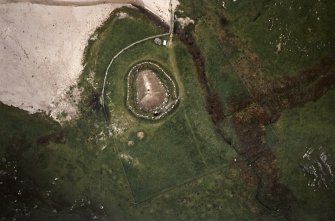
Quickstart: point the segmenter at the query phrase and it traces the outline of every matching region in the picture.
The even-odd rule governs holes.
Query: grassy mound
[[[127,81],[127,105],[130,110],[138,117],[147,119],[156,120],[161,118],[170,112],[177,104],[179,99],[178,96],[177,87],[170,75],[157,64],[147,61],[138,64],[131,68],[128,74]],[[145,75],[147,76],[146,82],[143,77]],[[152,79],[150,81],[150,74]]]

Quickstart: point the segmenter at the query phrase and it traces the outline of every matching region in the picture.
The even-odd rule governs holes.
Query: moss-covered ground
[[[0,106],[1,200],[0,214],[4,217],[20,220],[86,220],[97,218],[104,220],[276,220],[332,220],[334,215],[334,183],[329,183],[329,188],[314,189],[308,186],[309,177],[305,176],[301,168],[302,156],[306,150],[306,146],[324,146],[331,165],[335,165],[334,134],[334,84],[335,62],[332,54],[334,50],[333,13],[335,7],[333,1],[270,1],[266,0],[248,1],[225,1],[225,9],[219,0],[181,0],[177,17],[190,16],[196,23],[182,30],[177,24],[173,47],[167,48],[149,41],[129,49],[117,59],[110,70],[106,90],[106,108],[102,108],[100,101],[103,78],[111,58],[123,48],[133,42],[165,31],[136,9],[120,9],[130,16],[119,20],[116,11],[104,25],[96,31],[97,39],[89,41],[84,60],[85,68],[78,85],[83,91],[80,107],[81,116],[78,120],[61,126],[42,114],[29,115],[25,112],[5,105]],[[161,120],[153,122],[136,118],[126,107],[126,75],[133,65],[144,60],[151,60],[158,63],[172,75],[177,84],[181,101],[175,109]],[[140,141],[135,134],[142,130],[146,136]],[[129,139],[135,142],[133,146],[128,146]]]
[[[106,91],[106,109],[101,108],[99,97],[106,68],[111,57],[130,43],[148,36],[163,32],[147,18],[134,10],[124,9],[131,17],[121,20],[117,19],[116,13],[97,31],[98,39],[90,42],[86,52],[85,69],[78,86],[83,88],[83,99],[80,105],[81,116],[77,121],[61,126],[44,115],[29,115],[23,111],[1,105],[1,138],[3,162],[2,166],[6,169],[15,164],[17,174],[15,179],[11,176],[4,180],[6,193],[2,196],[7,200],[2,213],[4,217],[22,217],[26,220],[42,219],[46,217],[52,220],[86,220],[96,217],[108,220],[198,220],[210,219],[219,220],[223,217],[230,219],[258,219],[247,209],[251,207],[257,211],[251,191],[246,191],[244,183],[237,182],[239,178],[237,170],[232,164],[236,154],[215,132],[206,109],[206,100],[197,77],[196,69],[192,59],[185,46],[176,38],[172,48],[158,46],[150,41],[128,50],[115,61],[109,75]],[[137,118],[128,110],[125,102],[126,84],[126,77],[130,67],[141,60],[151,60],[160,64],[171,73],[176,80],[182,99],[176,109],[160,121],[148,121]],[[10,185],[24,180],[32,185],[30,189],[22,185]],[[140,141],[136,136],[137,131],[144,131],[146,137]],[[129,139],[135,142],[134,146],[127,146]],[[124,159],[124,155],[130,156],[132,160]]]
[[[106,91],[106,100],[111,117],[107,123],[113,133],[113,127],[119,127],[123,131],[114,139],[118,142],[117,148],[136,202],[142,201],[163,190],[171,188],[195,177],[203,175],[210,169],[223,166],[228,162],[233,152],[229,146],[219,139],[211,125],[207,111],[203,94],[196,77],[196,71],[192,59],[180,42],[176,38],[173,48],[169,49],[165,47],[156,45],[153,41],[149,41],[128,50],[115,61],[110,71]],[[130,113],[125,103],[127,83],[126,79],[130,68],[135,64],[147,60],[154,61],[168,71],[177,82],[178,87],[182,88],[180,104],[171,114],[158,122],[139,119]],[[89,62],[86,68],[87,74],[92,72],[96,73],[97,83],[104,75],[104,70],[100,71],[99,67],[106,67],[106,62],[99,57],[113,57],[113,48],[127,46],[128,43],[123,36],[125,21],[127,29],[133,30],[134,35],[141,39],[140,33],[145,32],[147,36],[158,34],[160,30],[148,25],[143,20],[127,19],[130,21],[117,20],[104,31],[104,36],[92,44],[92,54],[96,53],[98,57],[92,66]],[[135,137],[137,131],[143,131],[146,138],[141,141]],[[129,147],[126,142],[130,140],[136,144]],[[120,36],[120,38],[113,38],[113,36]],[[137,28],[139,33],[134,33]],[[111,37],[111,41],[106,40]],[[114,124],[116,119],[118,123]]]
[[[334,103],[335,95],[335,91],[333,90],[328,92],[316,102],[311,102],[301,107],[286,111],[282,115],[279,120],[275,123],[274,128],[280,140],[281,141],[272,147],[278,159],[278,163],[283,172],[282,180],[293,192],[296,198],[293,204],[293,210],[295,215],[295,219],[302,220],[331,220],[334,215],[334,206],[335,200],[334,195],[335,185],[327,169],[324,170],[327,178],[330,178],[330,183],[327,179],[327,188],[323,185],[311,186],[311,177],[303,173],[301,167],[304,161],[303,156],[306,152],[308,148],[314,148],[316,153],[322,147],[320,154],[323,152],[326,153],[328,162],[333,165],[335,153],[334,144],[335,117],[333,113],[335,109]],[[268,138],[271,139],[271,133]]]

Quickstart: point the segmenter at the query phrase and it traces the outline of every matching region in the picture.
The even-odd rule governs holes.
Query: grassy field
[[[11,171],[7,179],[1,173],[0,199],[6,206],[0,208],[1,215],[19,218],[26,207],[31,217],[24,220],[43,220],[46,216],[50,220],[90,220],[96,216],[104,220],[148,221],[191,220],[284,220],[282,216],[262,206],[256,197],[257,184],[249,163],[238,156],[215,130],[214,125],[206,109],[207,105],[205,94],[199,83],[195,64],[185,45],[175,37],[173,47],[166,48],[149,41],[131,48],[119,57],[112,66],[109,73],[106,90],[106,110],[102,108],[99,100],[105,71],[112,57],[124,47],[137,40],[165,32],[135,9],[120,9],[130,15],[124,19],[117,18],[117,10],[96,33],[98,39],[89,41],[84,60],[85,68],[78,84],[83,89],[83,98],[80,105],[81,117],[76,121],[60,126],[45,115],[37,114],[31,115],[12,107],[0,105],[0,135],[1,171]],[[236,147],[240,144],[239,132],[234,126],[234,119],[244,114],[246,119],[253,110],[260,110],[261,106],[254,102],[249,90],[257,88],[249,87],[241,76],[262,72],[269,79],[278,79],[285,76],[294,76],[304,67],[313,64],[314,60],[330,53],[328,43],[334,36],[331,27],[333,2],[327,1],[319,3],[312,1],[279,4],[279,1],[229,1],[222,9],[222,3],[215,0],[205,1],[180,0],[181,4],[178,16],[189,16],[196,21],[196,25],[189,28],[195,39],[194,46],[199,50],[204,62],[206,75],[210,88],[222,105],[224,118],[216,124]],[[333,216],[334,183],[329,190],[322,189],[315,191],[307,186],[308,181],[298,166],[307,145],[325,146],[333,163],[335,152],[332,146],[335,142],[332,135],[334,128],[333,109],[334,91],[330,91],[318,101],[284,112],[278,122],[268,126],[262,134],[266,139],[262,145],[273,150],[275,157],[272,163],[279,166],[280,181],[292,191],[294,196],[292,212],[294,220],[330,220]],[[136,118],[126,107],[127,73],[134,64],[146,60],[155,61],[170,73],[178,86],[181,101],[173,111],[159,121],[152,121]],[[248,128],[251,132],[265,125],[253,120],[254,128]],[[139,140],[136,135],[139,130],[145,133],[144,140]],[[319,23],[315,21],[315,9],[321,14]],[[276,53],[277,46],[282,40],[281,51]],[[252,83],[257,86],[260,80],[257,76]],[[129,140],[134,141],[134,146],[127,146]],[[290,22],[288,14],[297,22]],[[251,55],[258,58],[254,64]],[[241,58],[247,63],[238,63]],[[267,163],[265,169],[272,169]]]
[[[114,126],[114,118],[118,119],[120,125],[124,125],[124,132],[115,139],[124,144],[117,147],[120,156],[126,156],[121,158],[128,179],[136,202],[142,201],[162,191],[179,185],[186,181],[204,174],[211,169],[224,166],[232,156],[232,149],[218,138],[213,129],[208,115],[205,108],[205,101],[199,84],[196,77],[196,73],[192,59],[179,41],[175,39],[174,48],[170,49],[154,44],[153,41],[149,41],[128,50],[115,61],[110,71],[106,91],[108,107],[112,116],[110,124]],[[126,78],[129,70],[134,64],[147,60],[157,62],[172,75],[183,92],[181,102],[173,112],[158,122],[139,119],[132,115],[125,104],[126,90]],[[141,32],[147,33],[145,37],[156,34],[154,27],[146,25],[142,20],[126,19],[129,21],[123,20],[110,21],[113,23],[102,33],[104,37],[92,44],[92,54],[96,53],[98,57],[111,57],[116,53],[112,50],[118,46],[125,46],[129,43],[123,36],[125,22],[127,27],[136,33],[132,35],[138,36],[137,40],[141,39]],[[87,65],[88,72],[95,71],[98,81],[105,72],[99,70],[106,64],[105,59],[97,59],[93,66]],[[140,142],[135,135],[137,131],[144,131],[146,138]],[[130,147],[126,146],[128,140],[134,141],[135,145]],[[119,40],[112,38],[112,36],[120,36]],[[110,35],[113,41],[108,41]]]
[[[324,150],[328,157],[328,161],[331,166],[335,165],[335,150],[334,146],[335,140],[334,136],[335,124],[335,118],[333,112],[335,108],[334,104],[335,94],[335,90],[328,91],[326,95],[316,102],[311,102],[299,108],[295,108],[284,112],[279,120],[275,123],[274,127],[281,141],[272,147],[276,155],[283,174],[282,181],[292,190],[296,197],[293,210],[295,220],[331,220],[334,216],[334,209],[335,198],[334,200],[335,182],[328,183],[328,190],[323,186],[317,187],[307,186],[310,180],[310,176],[305,176],[300,165],[303,163],[303,156],[306,151],[306,147],[310,147],[315,148],[316,153],[319,147],[323,146],[322,153]],[[271,139],[271,135],[267,138]]]
[[[305,70],[319,63],[322,58],[332,55],[334,51],[334,41],[335,37],[332,28],[334,17],[333,11],[335,7],[333,1],[320,1],[314,0],[289,2],[258,0],[253,2],[241,1],[225,1],[225,8],[222,7],[222,1],[199,1],[181,0],[180,9],[184,12],[177,15],[182,16],[189,16],[197,22],[193,30],[197,40],[197,45],[200,49],[206,65],[206,74],[212,87],[219,95],[225,109],[224,114],[228,115],[239,106],[250,102],[247,91],[252,95],[271,86],[274,82],[298,76]]]
[[[151,41],[130,49],[115,62],[109,76],[106,93],[109,115],[107,122],[103,111],[97,100],[97,95],[100,91],[105,70],[111,57],[119,50],[133,41],[158,33],[162,31],[142,15],[133,10],[123,9],[132,17],[121,21],[114,16],[98,31],[98,40],[90,42],[86,52],[85,69],[78,86],[85,88],[80,106],[82,117],[76,121],[61,127],[46,116],[40,115],[30,115],[18,109],[1,106],[1,155],[7,159],[4,168],[15,162],[19,172],[18,181],[26,179],[35,184],[33,189],[21,189],[23,196],[16,196],[21,187],[12,185],[7,204],[11,206],[14,201],[23,203],[5,208],[15,214],[16,208],[26,208],[30,213],[28,220],[40,219],[46,217],[51,220],[87,220],[95,216],[110,220],[220,220],[224,218],[231,220],[260,220],[259,214],[250,212],[250,208],[257,212],[260,208],[255,205],[252,191],[243,183],[239,182],[238,168],[231,164],[235,156],[231,148],[221,140],[215,132],[206,110],[205,98],[198,82],[193,61],[186,49],[177,39],[174,43],[174,47],[169,49],[157,46]],[[133,116],[126,106],[125,100],[126,86],[126,76],[131,65],[143,60],[152,60],[159,63],[173,75],[180,90],[182,100],[175,110],[160,121],[154,122],[139,119]],[[132,166],[119,156],[127,153],[139,162],[138,167]],[[136,138],[136,131],[145,131],[145,139],[140,141]],[[132,148],[127,146],[127,140],[134,140],[135,144]],[[1,214],[10,214],[6,210]]]
[[[246,102],[250,99],[248,92],[245,86],[236,74],[232,67],[229,60],[234,54],[224,54],[225,49],[219,38],[216,33],[212,32],[207,22],[203,20],[198,23],[196,29],[197,37],[199,48],[204,55],[206,68],[206,73],[208,77],[211,87],[219,96],[222,100],[223,107],[223,111],[226,116],[232,114],[237,107]]]
[[[316,64],[325,57],[333,53],[335,36],[332,30],[335,6],[332,1],[270,1],[262,0],[249,2],[245,1],[225,1],[225,8],[222,7],[222,1],[199,1],[181,0],[181,8],[184,12],[179,16],[188,16],[197,21],[192,32],[195,36],[196,43],[200,50],[205,63],[206,76],[214,93],[218,93],[225,117],[219,124],[225,135],[236,147],[240,146],[239,140],[248,139],[247,136],[238,137],[233,121],[234,117],[242,112],[246,118],[251,117],[247,109],[251,103],[255,104],[264,98],[278,96],[270,90],[261,98],[250,96],[265,88],[269,88],[277,82],[295,78],[300,82],[298,78],[302,72]],[[313,194],[304,179],[298,163],[308,142],[320,142],[327,146],[335,143],[332,138],[332,110],[330,94],[325,98],[321,98],[319,106],[315,106],[314,113],[305,109],[297,114],[298,109],[287,110],[284,116],[291,115],[285,120],[286,126],[280,128],[283,123],[283,117],[274,126],[268,125],[265,132],[266,136],[261,138],[258,146],[271,149],[279,159],[278,168],[284,168],[282,177],[279,181],[288,187],[298,199],[292,208],[293,218],[299,220],[330,220],[333,215],[333,193],[326,192]],[[293,97],[301,91],[305,91],[306,96],[315,94],[311,83],[310,90],[303,85],[286,89]],[[250,131],[255,131],[257,125],[265,124],[261,128],[269,123],[261,123],[256,120],[248,125],[255,124],[255,128],[249,127]],[[329,109],[321,113],[316,110],[321,106]],[[276,165],[276,158],[275,161],[263,166]],[[269,177],[275,176],[276,172],[269,173]],[[294,120],[294,116],[299,117],[299,121]],[[278,107],[274,112],[281,112]],[[330,132],[321,135],[325,131]],[[286,142],[286,136],[290,141]],[[310,129],[306,125],[311,125]]]
[[[6,157],[7,163],[5,168],[1,168],[7,171],[9,163],[17,162],[17,183],[24,179],[37,185],[32,188],[28,186],[22,187],[12,181],[1,187],[7,198],[0,198],[7,206],[1,207],[1,214],[5,216],[11,214],[20,214],[14,210],[25,208],[32,213],[28,217],[24,216],[24,220],[40,220],[46,217],[50,220],[89,220],[96,215],[104,220],[168,220],[263,220],[262,216],[251,213],[250,209],[258,211],[257,205],[254,201],[253,195],[247,187],[248,185],[240,182],[238,170],[235,166],[226,167],[212,172],[206,176],[192,180],[167,192],[161,193],[152,199],[133,206],[133,197],[120,161],[114,147],[123,147],[123,143],[116,141],[110,142],[104,151],[100,151],[100,145],[90,138],[85,130],[96,130],[99,121],[95,121],[95,127],[86,120],[62,129],[46,117],[39,115],[29,115],[23,111],[1,105],[2,123],[0,129],[2,137],[2,158]],[[56,132],[63,132],[67,141],[63,144],[51,137],[48,143],[36,142],[42,137]],[[18,190],[22,190],[22,196],[17,196]],[[96,131],[91,133],[96,136]],[[19,219],[19,215],[13,215]],[[23,132],[22,128],[27,128]],[[13,204],[16,199],[17,204]]]
[[[227,5],[227,9],[225,14],[231,23],[234,31],[237,35],[245,40],[247,45],[257,54],[262,62],[263,70],[270,79],[276,79],[287,76],[294,76],[303,68],[317,63],[320,58],[333,52],[335,35],[332,29],[334,19],[335,19],[333,11],[335,7],[334,1],[319,1],[315,0],[301,1],[276,1],[257,0],[259,1],[247,2],[242,1],[230,2]]]

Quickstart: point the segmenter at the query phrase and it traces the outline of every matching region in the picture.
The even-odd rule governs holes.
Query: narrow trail
[[[174,47],[172,44],[169,49],[169,60],[172,67],[174,74],[175,72],[174,76],[179,84],[178,83],[179,95],[182,99],[185,95],[185,90],[183,84],[181,84],[180,72],[177,65],[175,52]]]
[[[154,39],[159,37],[170,36],[170,44],[172,48],[172,41],[174,22],[174,14],[172,4],[172,0],[170,0],[170,17],[171,15],[170,22],[170,28],[168,33],[161,34],[148,37],[137,41],[127,46],[117,53],[111,60],[106,70],[103,84],[103,88],[101,94],[101,101],[103,108],[105,108],[104,101],[104,96],[106,83],[109,70],[115,59],[121,55],[122,53],[130,48],[146,41]]]
[[[111,67],[111,66],[115,60],[117,58],[125,51],[136,45],[144,42],[150,40],[160,37],[162,37],[170,35],[170,33],[163,33],[165,34],[161,34],[153,36],[148,37],[135,42],[127,46],[118,52],[111,60],[106,70],[103,84],[103,88],[101,94],[101,102],[103,107],[105,107],[104,104],[105,103],[104,100],[105,100],[104,97],[105,89],[108,73]]]

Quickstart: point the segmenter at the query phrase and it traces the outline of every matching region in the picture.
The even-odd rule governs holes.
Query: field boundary
[[[114,146],[116,147],[114,147],[118,156],[118,158],[122,166],[122,169],[124,172],[125,177],[130,191],[129,191],[132,197],[133,202],[130,202],[134,205],[139,205],[146,202],[158,197],[165,193],[172,191],[185,185],[196,181],[200,179],[208,176],[228,167],[229,165],[227,164],[223,166],[215,167],[215,166],[209,170],[208,167],[204,167],[204,173],[201,173],[197,176],[193,176],[189,178],[178,184],[173,185],[169,187],[163,188],[163,189],[153,193],[149,196],[142,200],[137,201],[135,195],[132,185],[128,177],[128,175],[125,168],[124,163],[120,157],[121,151],[120,153],[119,147]]]

